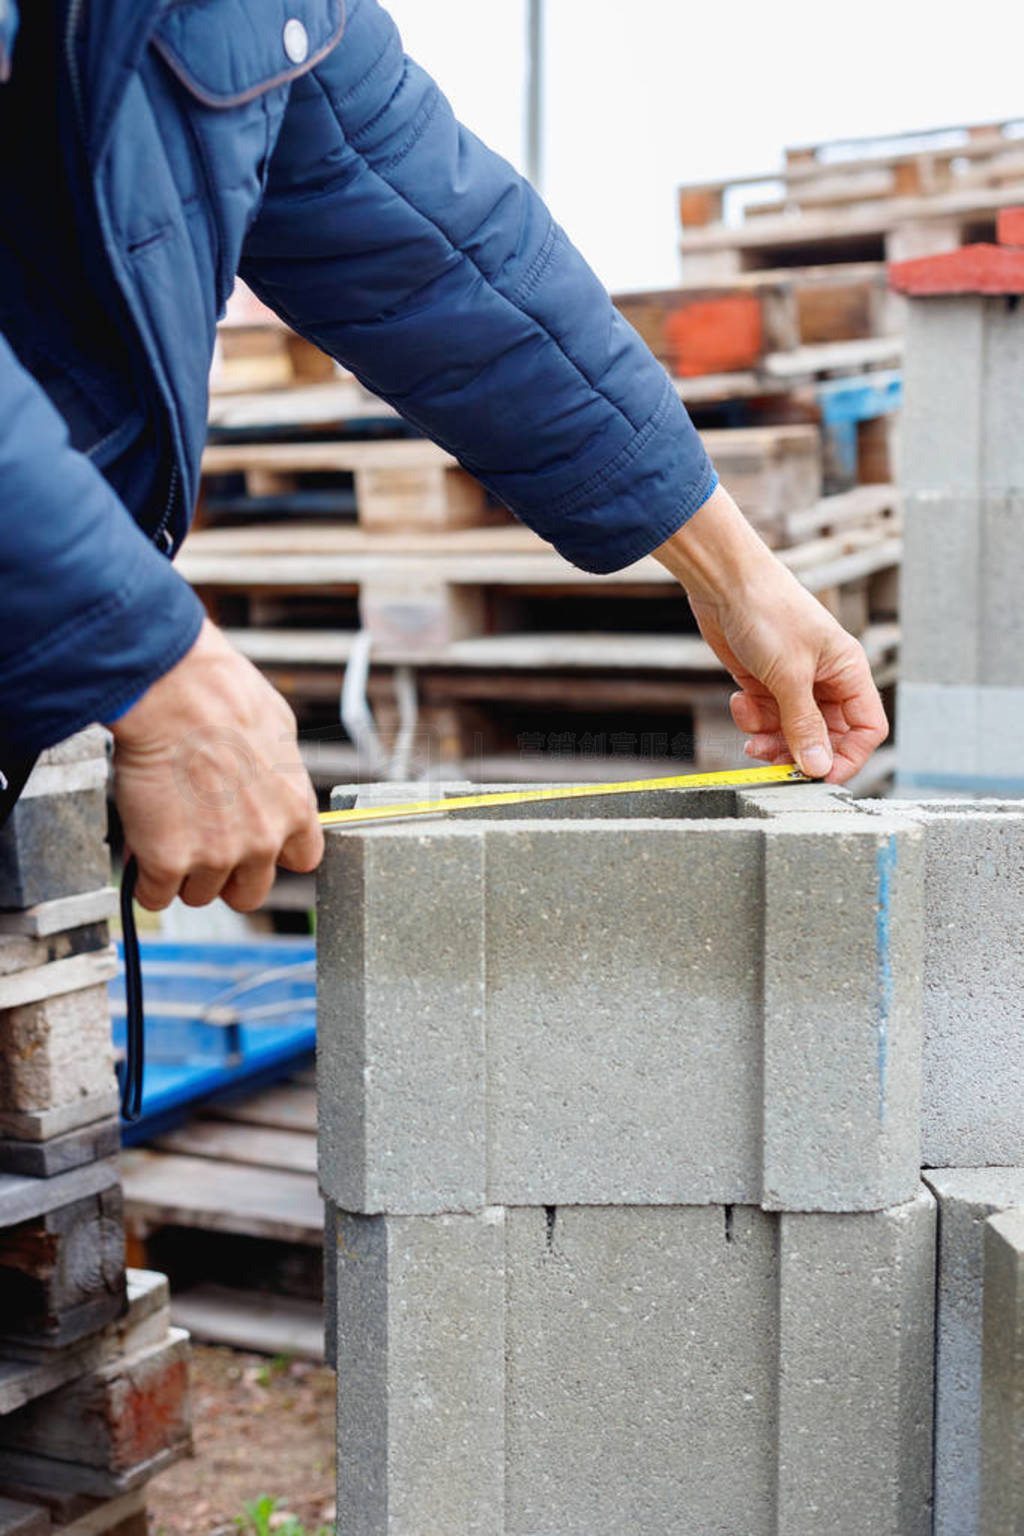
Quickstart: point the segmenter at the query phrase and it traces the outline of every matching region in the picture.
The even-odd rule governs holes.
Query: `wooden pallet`
[[[896,330],[898,320],[882,263],[838,264],[834,265],[740,274],[736,279],[668,290],[617,295],[614,303],[673,375],[684,379],[747,370],[763,371],[769,377],[817,372],[823,361],[828,368],[864,366],[864,349],[841,350],[816,358],[806,354],[792,367],[770,361],[774,353],[787,357],[799,348],[878,340]],[[891,346],[880,354],[888,361],[892,358]]]
[[[310,1069],[274,1087],[202,1109],[182,1125],[161,1135],[146,1147],[122,1155],[128,1249],[138,1258],[160,1247],[160,1239],[176,1239],[160,1248],[162,1257],[183,1253],[189,1283],[180,1292],[172,1286],[171,1319],[200,1339],[276,1354],[287,1353],[320,1360],[323,1350],[322,1304],[319,1295],[287,1295],[275,1290],[240,1289],[236,1268],[247,1276],[258,1269],[264,1285],[278,1263],[288,1265],[288,1254],[307,1253],[310,1267],[319,1275],[318,1251],[322,1247],[324,1215],[316,1177],[316,1094]],[[244,1245],[241,1263],[223,1274],[224,1252],[233,1242]],[[262,1265],[252,1265],[253,1242],[268,1256]]]
[[[244,477],[246,495],[253,499],[272,498],[278,512],[287,504],[301,517],[300,475],[307,484],[322,477],[351,477],[359,526],[367,532],[412,532],[513,524],[512,515],[490,503],[482,486],[463,470],[452,456],[426,439],[349,442],[212,444],[203,455],[203,476],[236,475]],[[703,440],[721,475],[754,523],[771,542],[777,542],[779,521],[788,511],[812,505],[822,492],[821,438],[814,426],[800,423],[704,432]],[[202,503],[196,525],[203,527]],[[339,490],[339,508],[348,507]]]
[[[679,189],[679,210],[683,228],[710,226],[723,220],[726,198],[734,191],[761,193],[745,212],[751,217],[773,215],[783,208],[805,211],[870,200],[939,195],[954,189],[1001,186],[1020,178],[1024,161],[1024,139],[1020,135],[1020,120],[927,129],[894,135],[828,141],[786,148],[782,170],[685,185]],[[785,195],[780,203],[774,192],[781,182]]]

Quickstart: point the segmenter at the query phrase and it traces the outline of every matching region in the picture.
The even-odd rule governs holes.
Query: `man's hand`
[[[840,784],[853,776],[888,734],[886,717],[862,647],[768,550],[721,486],[702,508],[654,554],[684,585],[702,634],[741,689],[730,701],[736,726],[749,736],[747,755],[773,762],[795,761],[806,774]]]
[[[230,645],[212,624],[206,621],[192,650],[111,727],[115,740],[115,795],[128,846],[140,866],[136,899],[151,911],[166,907],[178,893],[188,905],[203,906],[219,896],[240,912],[257,908],[270,890],[277,864],[302,873],[316,867],[324,850],[314,792],[298,751],[294,713],[257,670]]]

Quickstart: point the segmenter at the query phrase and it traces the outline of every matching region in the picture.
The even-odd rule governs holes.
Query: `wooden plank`
[[[315,1133],[291,1131],[199,1118],[156,1138],[151,1144],[159,1150],[235,1163],[312,1173],[317,1169],[317,1142]]]
[[[19,911],[0,912],[0,935],[22,935],[35,938],[44,938],[75,928],[104,921],[115,915],[118,907],[118,893],[115,887],[107,886],[95,891],[56,899]]]
[[[214,1104],[209,1107],[208,1113],[215,1118],[240,1122],[248,1125],[294,1131],[315,1132],[317,1128],[317,1103],[315,1086],[285,1083],[241,1099]]]
[[[93,951],[0,977],[0,1010],[19,1008],[107,982],[115,977],[118,971],[116,949],[112,945]]]
[[[8,1173],[0,1174],[0,1230],[30,1221],[117,1186],[118,1176],[116,1161],[109,1159],[73,1169],[50,1178],[40,1178]]]
[[[905,342],[901,336],[883,336],[799,346],[788,353],[773,353],[764,359],[763,367],[770,376],[781,379],[799,378],[805,375],[845,370],[858,371],[865,367],[899,364],[904,356]]]
[[[123,1205],[120,1187],[115,1178],[97,1192],[0,1231],[0,1354],[9,1358],[38,1359],[99,1330],[122,1314],[126,1306]],[[77,1169],[75,1174],[60,1176],[71,1181],[86,1171]],[[111,1171],[105,1167],[100,1172],[109,1179]]]
[[[173,1326],[162,1340],[121,1355],[0,1419],[0,1467],[11,1452],[25,1452],[79,1468],[93,1468],[107,1475],[115,1486],[132,1487],[138,1467],[150,1466],[170,1448],[184,1453],[190,1446],[188,1399],[188,1335]]]
[[[85,954],[0,979],[0,997],[17,998],[17,1006],[7,1001],[0,1012],[0,1133],[24,1139],[36,1139],[29,1128],[21,1128],[18,1117],[26,1113],[48,1115],[52,1134],[57,1134],[58,1112],[68,1109],[66,1131],[99,1118],[96,1112],[78,1120],[115,1088],[107,986],[101,984],[118,973],[113,948],[95,954]]]
[[[62,1525],[57,1536],[147,1536],[148,1524],[146,1509],[146,1490],[144,1485],[136,1490],[112,1499],[105,1500],[100,1506],[90,1510],[67,1525]]]
[[[321,1362],[324,1357],[324,1313],[321,1303],[282,1295],[240,1291],[214,1284],[203,1284],[175,1294],[172,1311],[175,1322],[197,1340],[275,1356],[286,1355]]]
[[[5,1415],[97,1367],[117,1354],[135,1349],[165,1337],[170,1320],[168,1283],[166,1277],[151,1271],[131,1269],[127,1271],[127,1312],[95,1334],[68,1346],[44,1359],[29,1361],[0,1360],[0,1415]]]
[[[128,1221],[141,1233],[165,1225],[193,1227],[203,1230],[233,1232],[319,1246],[323,1237],[323,1206],[314,1175],[213,1162],[209,1159],[145,1151],[134,1151],[123,1155],[122,1170]]]
[[[62,1135],[77,1128],[117,1114],[119,1107],[119,1094],[115,1086],[98,1092],[84,1095],[64,1105],[52,1108],[14,1110],[0,1107],[0,1134],[12,1138],[41,1141]]]
[[[46,1510],[37,1505],[30,1505],[0,1497],[0,1536],[49,1536],[51,1528],[50,1517]]]

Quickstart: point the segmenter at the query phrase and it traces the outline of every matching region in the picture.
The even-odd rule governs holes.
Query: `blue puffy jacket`
[[[716,476],[671,384],[527,183],[457,123],[436,84],[404,55],[394,24],[371,0],[31,0],[53,11],[60,186],[24,162],[17,119],[0,142],[0,489],[0,726],[9,750],[31,753],[93,720],[113,720],[191,647],[202,618],[198,601],[167,559],[183,540],[197,491],[215,326],[237,273],[298,331],[319,344],[450,452],[569,560],[588,571],[612,571],[638,559],[669,537],[713,492]],[[13,100],[22,67],[15,0],[0,0],[0,101]],[[22,1],[22,34],[29,38],[29,6]]]

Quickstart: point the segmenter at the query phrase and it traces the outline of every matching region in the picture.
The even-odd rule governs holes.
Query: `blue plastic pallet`
[[[145,1000],[146,1056],[142,1113],[138,1121],[122,1126],[124,1143],[131,1146],[181,1122],[198,1102],[240,1089],[249,1090],[282,1076],[315,1048],[315,941],[283,938],[259,943],[192,944],[146,941],[140,945]],[[116,1050],[123,1052],[125,1041],[125,1000],[123,972],[109,986]]]

